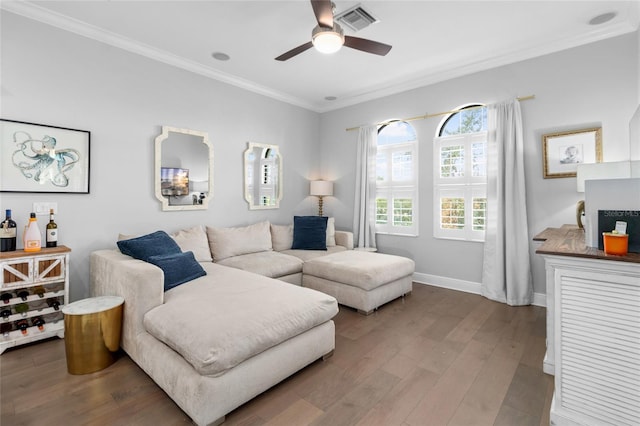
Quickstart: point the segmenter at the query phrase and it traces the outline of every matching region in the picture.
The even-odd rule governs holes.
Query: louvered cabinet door
[[[555,393],[551,416],[552,424],[607,425],[640,425],[640,265],[621,262],[585,259],[581,261],[571,261],[564,267],[557,268],[555,272],[555,323]]]

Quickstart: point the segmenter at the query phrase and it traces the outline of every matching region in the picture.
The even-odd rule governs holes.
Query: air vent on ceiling
[[[345,11],[340,13],[333,18],[342,25],[347,27],[354,31],[358,31],[374,23],[380,22],[373,15],[362,8],[359,4]]]

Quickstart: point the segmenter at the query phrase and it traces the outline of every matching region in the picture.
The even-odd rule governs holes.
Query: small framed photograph
[[[10,120],[0,119],[0,192],[66,193],[89,194],[90,163],[90,132],[88,131]]]
[[[545,179],[552,178],[576,177],[577,173],[577,165],[583,163],[600,163],[602,160],[602,151],[601,128],[592,128],[588,129],[561,132],[543,135],[543,176]]]

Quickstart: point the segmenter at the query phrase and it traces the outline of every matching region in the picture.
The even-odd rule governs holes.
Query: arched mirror
[[[277,145],[260,144],[249,142],[248,147],[244,154],[244,166],[245,198],[248,203],[251,210],[258,209],[270,209],[279,208],[279,204],[283,194],[282,187],[282,159]]]
[[[213,150],[206,132],[162,126],[162,132],[155,140],[155,195],[161,202],[163,211],[198,210],[206,210],[213,193]]]

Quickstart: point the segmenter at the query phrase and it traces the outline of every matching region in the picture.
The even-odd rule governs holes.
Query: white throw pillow
[[[272,250],[272,242],[271,238],[270,225],[268,221],[264,221],[255,224],[243,227],[219,228],[207,227],[207,234],[212,255],[215,262],[225,259],[229,257],[252,253]]]
[[[335,221],[334,217],[330,217],[327,222],[326,235],[326,246],[329,247],[336,246],[335,235]]]
[[[197,261],[202,262],[212,262],[212,257],[206,232],[202,226],[195,226],[195,227],[179,231],[171,235],[183,252],[192,251]]]
[[[285,225],[277,225],[271,224],[271,233],[273,250],[277,251],[281,251],[291,249],[293,242],[293,224]]]

